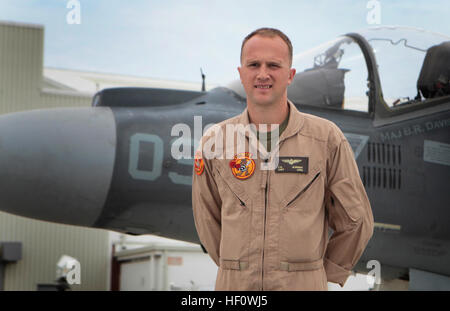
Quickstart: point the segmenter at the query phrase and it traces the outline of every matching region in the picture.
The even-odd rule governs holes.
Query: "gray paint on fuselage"
[[[355,159],[357,159],[359,155],[367,143],[369,139],[369,136],[352,133],[343,132],[353,150]]]

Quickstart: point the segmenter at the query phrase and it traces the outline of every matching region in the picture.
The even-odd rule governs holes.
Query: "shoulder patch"
[[[199,151],[198,150],[195,154],[194,159],[194,168],[195,172],[197,175],[201,175],[203,173],[204,169],[204,162],[202,158],[201,152]]]

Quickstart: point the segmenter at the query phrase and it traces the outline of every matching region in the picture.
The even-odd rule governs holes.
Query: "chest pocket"
[[[222,266],[222,262],[248,262],[250,235],[251,205],[251,201],[247,194],[235,184],[232,180],[228,180],[224,175],[224,171],[216,170],[216,181],[222,202],[221,211],[221,232],[220,253],[221,265],[222,269],[228,269],[228,265]]]
[[[310,202],[310,200],[314,201],[320,200],[321,196],[323,199],[323,182],[321,179],[321,172],[320,167],[316,167],[306,176],[302,176],[302,179],[300,181],[296,182],[292,189],[286,194],[280,204],[282,209],[302,209],[306,212],[311,206],[315,202]]]
[[[281,261],[291,263],[306,262],[311,262],[322,258],[323,246],[324,210],[323,206],[324,198],[324,180],[321,170],[317,167],[305,178],[287,194],[285,198],[281,203],[281,208],[279,234],[279,246]]]

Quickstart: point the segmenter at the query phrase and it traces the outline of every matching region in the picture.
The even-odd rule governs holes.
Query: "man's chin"
[[[255,104],[253,105],[262,106],[268,106],[272,105],[275,101],[274,102],[273,98],[254,98],[252,102]]]

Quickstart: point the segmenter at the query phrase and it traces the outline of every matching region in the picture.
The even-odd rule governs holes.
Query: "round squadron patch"
[[[201,156],[201,152],[197,151],[194,157],[194,170],[197,175],[201,175],[203,173],[204,169],[204,162]]]
[[[234,159],[230,161],[230,167],[233,175],[237,178],[242,180],[251,177],[254,172],[255,168],[255,163],[253,159],[251,158],[251,154],[247,152],[243,153],[241,153],[234,156]]]

